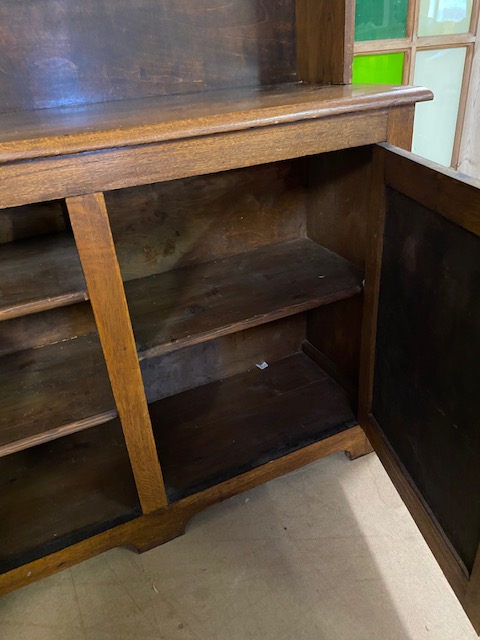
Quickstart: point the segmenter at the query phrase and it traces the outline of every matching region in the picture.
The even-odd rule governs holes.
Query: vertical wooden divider
[[[352,75],[353,48],[354,40],[354,20],[355,4],[354,0],[296,0],[297,60],[297,74],[299,80],[312,83],[331,84],[350,84]]]
[[[167,505],[167,499],[154,439],[125,293],[110,226],[103,192],[68,198],[66,202],[91,302],[117,408],[119,414],[143,512],[149,513]]]

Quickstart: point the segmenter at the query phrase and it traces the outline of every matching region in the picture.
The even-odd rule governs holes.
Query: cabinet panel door
[[[366,274],[365,296],[366,300],[361,379],[360,422],[476,628],[480,632],[480,228],[480,183],[389,145],[381,145],[374,151],[377,174],[383,185],[376,193],[372,204],[371,243]]]

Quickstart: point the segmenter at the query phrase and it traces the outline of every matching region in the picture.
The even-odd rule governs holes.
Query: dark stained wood
[[[365,438],[363,430],[359,427],[355,426],[249,471],[148,515],[142,516],[59,551],[33,561],[22,567],[0,575],[0,594],[4,594],[62,570],[116,546],[131,546],[141,551],[146,551],[183,533],[188,522],[195,514],[212,505],[312,462],[323,457],[339,451],[352,452],[354,457],[361,454],[364,448]]]
[[[309,237],[363,269],[368,238],[365,221],[368,217],[372,191],[381,187],[381,182],[373,180],[371,163],[372,153],[371,147],[363,147],[357,149],[343,150],[317,156],[311,159],[308,165],[308,204],[307,233]]]
[[[80,6],[72,0],[45,0],[40,8],[34,0],[2,3],[0,15],[0,57],[3,69],[3,78],[0,111],[13,111],[50,108],[58,106],[135,98],[145,96],[202,91],[231,86],[250,86],[289,81],[295,78],[294,2],[290,0],[187,0],[138,0],[134,3],[123,0],[84,0]]]
[[[0,209],[0,244],[7,243],[16,240],[60,232],[66,230],[64,208],[61,201],[55,201],[51,202],[43,202],[25,206],[6,209]]]
[[[104,361],[99,342],[95,335],[36,349],[28,349],[0,358],[0,456],[66,435],[109,420],[117,415]]]
[[[307,315],[307,340],[319,350],[334,366],[339,371],[337,375],[327,369],[327,372],[345,388],[351,390],[354,395],[358,395],[362,317],[364,300],[362,294],[310,311]]]
[[[480,358],[480,239],[403,195],[389,189],[388,194],[377,329],[374,390],[372,412],[388,440],[470,573],[480,540],[480,502],[477,497],[480,484],[480,432],[477,425],[480,412],[478,365]]]
[[[118,525],[140,514],[140,508],[120,426],[117,421],[0,459],[0,574],[84,539]]]
[[[265,361],[270,362],[278,360],[300,351],[306,332],[306,323],[305,314],[296,314],[295,316],[261,325],[244,331],[240,331],[212,340],[179,350],[162,356],[141,361],[141,369],[148,402],[152,402],[205,384],[241,373]]]
[[[350,404],[342,389],[307,357],[301,353],[270,364],[263,372],[257,368],[222,381],[211,383],[152,404],[149,407],[169,499],[176,500],[206,488],[352,426],[357,423]]]
[[[467,230],[480,236],[480,181],[457,172],[449,168],[442,167],[432,162],[385,144],[383,146],[385,157],[385,181],[395,189]]]
[[[148,513],[166,505],[166,499],[161,471],[158,463],[146,400],[122,280],[117,260],[103,194],[93,194],[89,196],[67,199],[67,206],[88,289],[116,405],[121,422],[143,512]]]
[[[365,220],[366,236],[369,240],[366,245],[364,292],[364,304],[361,333],[358,416],[360,425],[365,427],[368,423],[372,404],[375,350],[378,310],[378,300],[380,284],[381,262],[385,216],[384,154],[379,147],[374,147],[372,157],[372,188],[370,194],[370,206]]]
[[[362,339],[359,403],[359,420],[375,450],[404,501],[459,599],[463,599],[467,583],[466,574],[447,540],[433,520],[431,513],[405,473],[405,469],[382,435],[371,413],[372,407],[378,310],[385,216],[384,190],[373,189],[370,213],[368,220],[367,233],[370,238],[367,255],[364,296],[365,300]],[[382,149],[376,149],[373,155],[373,176],[377,183],[383,182],[386,155]]]
[[[0,245],[0,320],[13,318],[86,300],[88,296],[78,256],[72,236],[66,232],[52,235]]]
[[[200,264],[126,283],[125,289],[131,313],[137,347],[141,358],[150,357],[240,330],[291,315],[356,294],[362,289],[362,274],[356,267],[308,239],[301,239],[266,247],[218,261]]]
[[[108,192],[105,197],[117,254],[123,279],[129,280],[200,262],[215,260],[263,246],[305,236],[306,216],[306,158],[297,160],[275,163],[138,187]]]
[[[8,355],[20,351],[42,347],[68,341],[83,336],[96,335],[96,327],[90,303],[84,302],[38,313],[3,321],[0,328],[0,356]]]
[[[438,519],[419,492],[404,464],[383,434],[384,424],[379,425],[372,415],[372,402],[377,330],[385,332],[387,328],[384,323],[377,323],[380,283],[385,204],[381,193],[374,192],[369,223],[370,243],[367,262],[365,294],[365,308],[362,347],[359,419],[381,460],[459,599],[477,630],[480,630],[478,615],[478,568],[475,564],[469,582],[467,569],[439,524]],[[387,182],[427,206],[459,225],[456,231],[469,236],[461,227],[474,231],[478,226],[478,210],[476,215],[466,194],[470,191],[474,203],[476,197],[472,181],[388,145],[374,153],[375,166],[374,175],[383,175],[384,163]],[[459,324],[458,333],[452,341],[439,338],[440,355],[436,361],[432,377],[425,383],[417,375],[413,381],[407,362],[418,362],[417,353],[407,359],[401,382],[390,397],[394,405],[405,387],[419,382],[424,386],[419,403],[428,403],[436,397],[435,381],[442,378],[449,381],[449,387],[438,404],[448,403],[451,386],[459,388],[461,375],[449,375],[460,364],[460,360],[452,367],[443,366],[444,354],[448,355],[462,337],[462,330]],[[411,317],[412,321],[404,335],[413,337],[416,331],[418,315],[422,316],[421,310],[432,296],[438,296],[443,287],[442,283],[462,269],[463,256],[457,256],[453,272],[443,264],[449,252],[435,252],[433,281],[419,307]],[[401,259],[406,278],[427,261],[435,234],[428,233],[420,249],[413,236],[406,244],[408,249]],[[446,459],[440,457],[444,465],[438,477],[450,477],[444,496],[448,501],[448,496],[466,476],[461,453],[455,462],[458,450],[452,447]],[[421,447],[425,441],[423,420],[427,418],[425,412],[411,411],[406,400],[400,410],[409,414],[402,424],[399,436],[421,420],[415,439]],[[439,321],[447,310],[442,305],[437,319],[438,307],[428,309],[428,329],[424,334],[425,343],[432,345],[432,337],[438,333]],[[390,327],[387,343],[393,344],[399,340],[398,322],[408,321],[410,305],[405,304]],[[442,434],[445,416],[439,415],[438,430],[434,439],[434,450],[421,460],[430,466],[436,464],[436,448],[446,441]],[[445,302],[465,291],[466,280],[460,285],[450,287]],[[419,204],[408,203],[406,218],[416,221]],[[453,482],[447,470],[460,463],[461,469]],[[398,365],[403,356],[400,348],[391,359],[392,368]],[[452,223],[435,215],[436,224],[454,228]],[[395,300],[392,308],[397,308],[399,290],[392,293]],[[423,338],[419,343],[418,354],[422,353]],[[375,384],[381,384],[380,373],[375,379]],[[478,501],[475,497],[470,506],[475,507]],[[479,341],[471,340],[472,350]],[[468,410],[468,406],[464,405],[462,411]],[[416,286],[421,286],[421,277]],[[476,379],[474,372],[471,383]]]
[[[333,116],[385,109],[394,106],[409,105],[432,98],[432,93],[427,89],[412,87],[393,87],[382,85],[363,85],[327,86],[296,83],[261,89],[247,88],[192,95],[141,100],[110,102],[81,107],[32,111],[0,115],[0,163],[18,160],[77,153],[124,146],[130,146],[185,139],[257,128],[329,118]]]
[[[297,70],[299,80],[329,84],[347,84],[351,82],[351,74],[353,54],[354,2],[350,0],[296,0],[297,54]]]

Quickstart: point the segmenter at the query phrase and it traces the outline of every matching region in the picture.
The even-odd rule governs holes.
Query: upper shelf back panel
[[[0,0],[0,112],[26,110],[244,86],[258,86],[296,80],[295,0],[59,0]]]

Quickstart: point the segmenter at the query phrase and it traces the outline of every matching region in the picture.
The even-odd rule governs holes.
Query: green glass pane
[[[418,32],[419,36],[428,36],[450,34],[464,33],[469,31],[472,8],[472,0],[421,0]]]
[[[356,56],[353,61],[353,83],[359,83],[402,84],[402,80],[404,61],[404,52],[399,53],[383,54],[374,55]]]
[[[355,40],[358,41],[400,38],[405,37],[406,33],[406,29],[408,6],[408,0],[356,0],[355,23]]]
[[[415,112],[413,143],[412,150],[417,154],[449,167],[451,163],[462,83],[466,54],[466,48],[451,48],[447,49],[418,51],[416,55],[414,80],[414,84],[428,87],[434,92],[434,101],[417,104]]]

